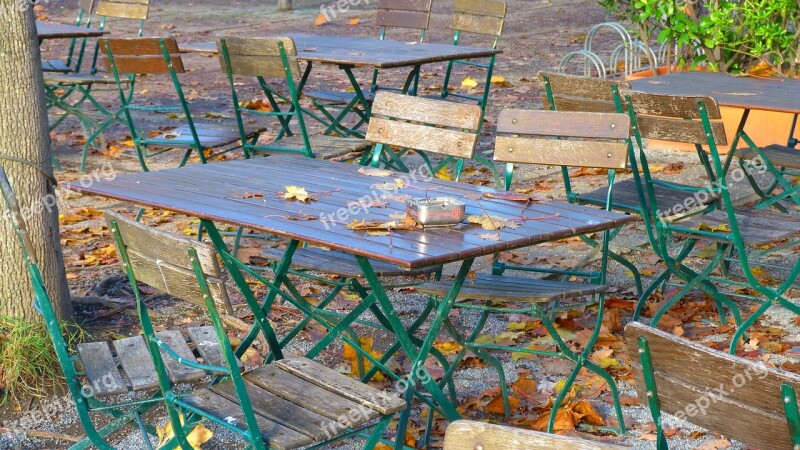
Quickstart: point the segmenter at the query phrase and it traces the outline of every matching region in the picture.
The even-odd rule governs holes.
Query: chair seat
[[[761,149],[772,164],[778,167],[783,167],[795,169],[800,169],[800,151],[794,148],[776,144],[774,144]],[[735,157],[749,160],[754,159],[758,156],[756,152],[750,148],[746,147],[735,150]]]
[[[158,388],[155,368],[143,336],[134,336],[113,341],[114,355],[106,342],[81,343],[76,346],[81,365],[86,375],[87,388],[97,397],[122,394],[132,391],[145,391]],[[188,328],[190,340],[189,344],[180,331],[172,330],[159,332],[155,334],[186,360],[196,362],[198,356],[208,365],[225,365],[222,353],[213,326]],[[178,383],[197,382],[208,374],[201,370],[187,367],[161,352],[171,381]]]
[[[321,91],[313,91],[302,94],[305,96],[317,101],[323,101],[330,104],[340,104],[345,105],[351,102],[355,97],[355,93],[344,91],[332,91],[325,90]],[[375,93],[368,91],[363,92],[365,98],[370,102],[374,101]]]
[[[42,66],[42,70],[45,72],[70,72],[72,71],[63,60],[54,60],[41,60]]]
[[[483,274],[479,274],[473,279],[467,279],[459,293],[457,301],[474,300],[501,302],[533,302],[537,303],[576,297],[604,292],[608,286],[583,283],[575,283],[514,277],[510,276]],[[441,281],[437,282],[425,283],[416,287],[416,291],[420,293],[439,296],[444,296],[448,294],[452,286],[452,281]]]
[[[326,160],[335,159],[351,155],[354,157],[369,149],[372,144],[360,138],[342,138],[324,135],[316,135],[314,136],[309,136],[312,152],[316,158]],[[305,143],[301,135],[293,135],[263,146],[255,151],[266,154],[290,151],[297,152],[302,152],[305,148]]]
[[[75,73],[56,73],[50,72],[48,73],[44,73],[44,82],[50,84],[75,85],[81,85],[86,86],[96,84],[113,85],[117,83],[112,77]],[[128,79],[121,79],[121,82],[128,83]]]
[[[679,190],[656,184],[654,189],[658,204],[661,208],[662,217],[669,218],[679,218],[701,210],[706,206],[718,200],[718,194],[710,194],[697,199],[705,201],[701,204],[689,205],[690,209],[686,208],[686,200],[695,198],[693,193]],[[616,182],[613,187],[613,203],[614,209],[640,214],[641,204],[635,179],[631,179]],[[578,195],[578,200],[583,203],[587,203],[605,206],[608,190],[607,186],[588,193]],[[645,198],[646,205],[649,209],[649,198]],[[690,188],[693,186],[676,184]]]
[[[195,122],[195,129],[198,135],[199,140],[203,148],[216,148],[225,146],[240,141],[241,136],[237,126],[232,124]],[[153,138],[144,140],[145,143],[149,143],[162,140],[168,140],[176,146],[183,147],[195,145],[189,125],[181,125],[179,127],[161,134]],[[264,131],[267,128],[262,127],[258,128],[245,128],[247,138],[249,139]]]
[[[363,427],[384,415],[390,415],[405,409],[405,400],[348,377],[311,360],[302,357],[284,359],[243,374],[247,392],[263,438],[270,448],[293,449],[327,441],[347,432],[347,428],[336,421],[347,421],[346,426],[356,429]],[[202,410],[207,415],[227,422],[243,430],[247,427],[232,380],[227,380],[208,389],[198,390],[176,402]]]
[[[362,278],[363,274],[354,256],[340,251],[315,248],[298,248],[295,252],[292,259],[292,268],[325,273],[350,278]],[[433,266],[421,269],[409,271],[401,269],[394,265],[388,263],[372,260],[371,264],[377,275],[382,277],[405,276],[414,276],[432,273],[441,270],[442,266]],[[271,261],[280,261],[283,256],[283,250],[277,249],[266,249],[261,252],[261,256]]]
[[[735,211],[737,223],[743,240],[746,246],[756,247],[788,240],[800,236],[800,217],[795,217],[782,213],[765,210],[745,209]],[[706,214],[677,221],[674,225],[686,228],[712,230],[724,233],[730,230],[730,222],[725,211],[719,210]],[[732,240],[721,238],[715,238],[703,236],[702,239],[717,242],[732,242]],[[696,234],[689,232],[680,234],[696,236]]]

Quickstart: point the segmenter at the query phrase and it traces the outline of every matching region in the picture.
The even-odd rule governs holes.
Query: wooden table
[[[36,27],[40,44],[42,40],[51,39],[81,38],[100,37],[108,33],[108,31],[93,28],[69,25],[42,21],[36,20]]]
[[[303,86],[314,63],[338,65],[347,75],[354,93],[354,98],[336,117],[328,116],[329,124],[325,134],[336,131],[363,137],[363,135],[340,125],[345,116],[359,106],[363,109],[363,119],[360,125],[370,116],[371,104],[352,71],[355,67],[370,67],[375,69],[412,68],[407,77],[402,91],[406,92],[417,77],[423,64],[490,57],[503,52],[497,49],[397,41],[355,37],[345,37],[302,34],[288,34],[272,37],[287,37],[293,40],[297,49],[298,58],[308,63],[303,79],[298,85]],[[180,45],[181,52],[217,53],[216,41]]]
[[[701,95],[714,97],[721,106],[737,107],[747,110],[759,110],[781,112],[796,114],[800,112],[800,79],[788,78],[776,78],[739,77],[721,73],[695,71],[689,72],[677,73],[631,81],[631,85],[633,89],[644,92],[674,95]]]
[[[292,241],[274,272],[273,287],[283,286],[297,244],[305,242],[339,250],[355,256],[372,291],[369,300],[376,302],[412,362],[412,371],[424,369],[424,364],[475,258],[548,241],[614,228],[631,221],[634,217],[556,201],[527,205],[483,197],[484,192],[497,192],[492,189],[435,179],[418,181],[403,173],[380,177],[361,174],[358,166],[290,156],[271,157],[207,164],[154,172],[121,175],[113,180],[95,182],[91,186],[69,185],[70,189],[179,213],[200,218],[220,252],[228,251],[212,222],[218,222],[245,227],[288,238]],[[447,263],[461,262],[453,291],[439,303],[423,346],[414,346],[369,260],[391,263],[407,270]],[[355,220],[383,222],[396,221],[396,215],[406,212],[402,197],[423,197],[427,194],[457,198],[465,202],[467,215],[489,215],[513,221],[516,226],[489,232],[476,225],[461,224],[454,227],[404,231],[376,234],[348,229],[347,224]],[[439,411],[450,420],[460,417],[432,377],[423,382]],[[315,200],[306,203],[283,199],[283,192],[291,185],[304,188]],[[347,210],[367,195],[389,202],[384,208],[372,207],[368,212]],[[402,177],[408,182],[401,189],[381,191]],[[263,302],[270,306],[278,294],[274,287]]]

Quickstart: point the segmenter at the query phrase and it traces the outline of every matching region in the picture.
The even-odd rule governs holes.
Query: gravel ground
[[[492,149],[495,117],[505,107],[536,108],[540,106],[538,83],[533,82],[537,71],[555,67],[562,54],[581,47],[583,35],[590,26],[606,19],[594,0],[509,0],[509,19],[496,72],[508,80],[512,87],[495,89],[487,117],[486,131],[478,147],[484,151]],[[149,35],[174,35],[180,43],[211,40],[216,34],[295,32],[310,32],[332,35],[375,36],[368,11],[356,8],[347,15],[363,19],[359,27],[348,26],[346,17],[321,27],[312,26],[317,11],[313,8],[292,13],[277,13],[261,1],[179,1],[165,2],[156,0],[145,32]],[[7,406],[0,414],[4,427],[54,432],[78,436],[82,433],[68,395],[55,395],[24,405],[18,412]],[[189,96],[200,109],[230,111],[227,82],[221,75],[216,60],[198,55],[186,55],[185,60],[190,71],[182,82]],[[60,181],[74,181],[82,176],[77,172],[80,144],[76,124],[70,123],[52,135],[56,152],[65,169],[57,174]],[[642,226],[634,224],[626,228],[614,242],[615,250],[634,259],[640,269],[659,271],[658,260],[647,251],[648,244]],[[624,411],[629,433],[620,438],[606,436],[602,439],[640,449],[654,449],[654,443],[642,438],[647,433],[650,416],[645,406],[625,406]],[[73,296],[96,295],[92,288],[100,281],[119,273],[117,266],[80,267],[71,265],[68,248],[67,272],[78,275],[69,281]],[[456,379],[459,394],[465,397],[477,395],[498,385],[497,374],[492,369],[470,366],[459,370]],[[692,154],[660,149],[651,152],[651,164],[664,165],[677,161],[686,161],[684,169],[665,178],[691,184],[704,175]],[[559,170],[541,167],[525,167],[518,170],[515,181],[520,186],[534,186],[542,182],[553,187],[543,195],[558,196],[562,189]],[[578,259],[587,247],[564,241],[519,252],[529,261],[539,258],[552,263],[555,254],[563,260]],[[513,382],[519,368],[530,370],[541,386],[558,381],[558,372],[548,360],[514,362],[506,358],[502,363]],[[681,430],[670,441],[670,449],[693,449],[717,437],[711,434],[698,438],[687,438],[691,434],[703,434],[701,429],[668,416],[665,420],[667,427]],[[0,433],[0,449],[66,448],[65,442]],[[95,336],[107,336],[109,324],[113,324],[113,332],[128,335],[137,333],[135,318],[129,311],[112,321],[87,322],[88,330]],[[120,156],[91,154],[90,171],[109,163],[117,172],[139,172],[138,164],[129,150]],[[449,2],[437,1],[431,30],[428,36],[429,42],[447,42],[451,36],[447,29]],[[775,307],[762,323],[776,324],[786,330],[785,341],[800,341],[800,328],[788,311]],[[632,298],[632,281],[626,270],[612,264],[608,272],[613,294],[624,298]],[[393,292],[391,296],[401,317],[408,322],[418,311],[422,295]],[[244,447],[235,435],[210,425],[215,436],[203,449],[226,449]],[[73,1],[50,0],[44,12],[52,20],[69,22],[73,14]],[[128,206],[101,199],[77,196],[61,206],[62,212],[75,210],[85,206],[123,208]],[[323,68],[310,80],[310,87],[338,85],[346,88],[340,73],[334,68]],[[164,323],[187,317],[202,323],[204,317],[191,316],[179,305],[166,302],[158,306]],[[163,80],[143,80],[141,87],[158,101],[166,101],[172,88]],[[115,436],[114,446],[121,449],[141,449],[145,446],[139,433],[128,430]],[[603,175],[577,178],[575,191],[588,190],[605,182]],[[423,77],[423,89],[435,90],[444,68],[434,68]],[[336,344],[319,358],[326,364],[341,364],[341,344]],[[487,334],[496,335],[507,330],[506,318],[491,318],[486,327]],[[613,411],[608,402],[593,398],[592,403],[605,418],[613,418]],[[307,338],[293,342],[288,353],[303,354],[312,344]],[[47,42],[41,48],[50,56],[63,55],[63,43]],[[163,425],[166,419],[162,408],[157,408],[145,418],[150,424]],[[636,396],[635,389],[622,379],[618,384],[622,396]],[[116,142],[126,139],[123,126],[109,132],[109,141]],[[155,169],[173,166],[176,158],[169,157],[150,166]],[[475,317],[460,312],[457,321],[468,327]],[[491,262],[485,258],[475,262],[474,270],[486,270]],[[485,175],[478,173],[465,178],[471,182],[485,182]],[[735,186],[734,196],[746,196],[750,193],[744,186]],[[115,104],[114,91],[99,96],[106,102]],[[779,364],[788,358],[773,354],[770,363]],[[337,448],[359,448],[359,441],[355,440]],[[376,336],[376,347],[387,344],[387,337]],[[163,117],[154,122],[156,126],[175,123]],[[394,38],[412,40],[412,34],[406,33]],[[446,267],[446,274],[454,274],[455,267]],[[121,30],[122,26],[112,22],[112,29]],[[370,74],[365,71],[357,74],[363,79]],[[731,448],[746,448],[735,442]],[[471,72],[458,74],[457,81]],[[789,261],[793,255],[784,254],[784,260]]]

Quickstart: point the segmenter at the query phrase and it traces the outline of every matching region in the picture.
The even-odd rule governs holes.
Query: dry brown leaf
[[[390,170],[376,168],[370,167],[362,167],[358,169],[358,172],[364,175],[378,177],[383,177],[390,176],[394,174],[394,172]]]

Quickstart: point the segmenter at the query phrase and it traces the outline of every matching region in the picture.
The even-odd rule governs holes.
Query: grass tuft
[[[0,316],[0,406],[10,402],[18,404],[23,400],[47,395],[64,385],[63,375],[51,340],[43,323],[38,321],[27,321],[4,316]],[[67,333],[67,342],[74,342],[82,332]]]

